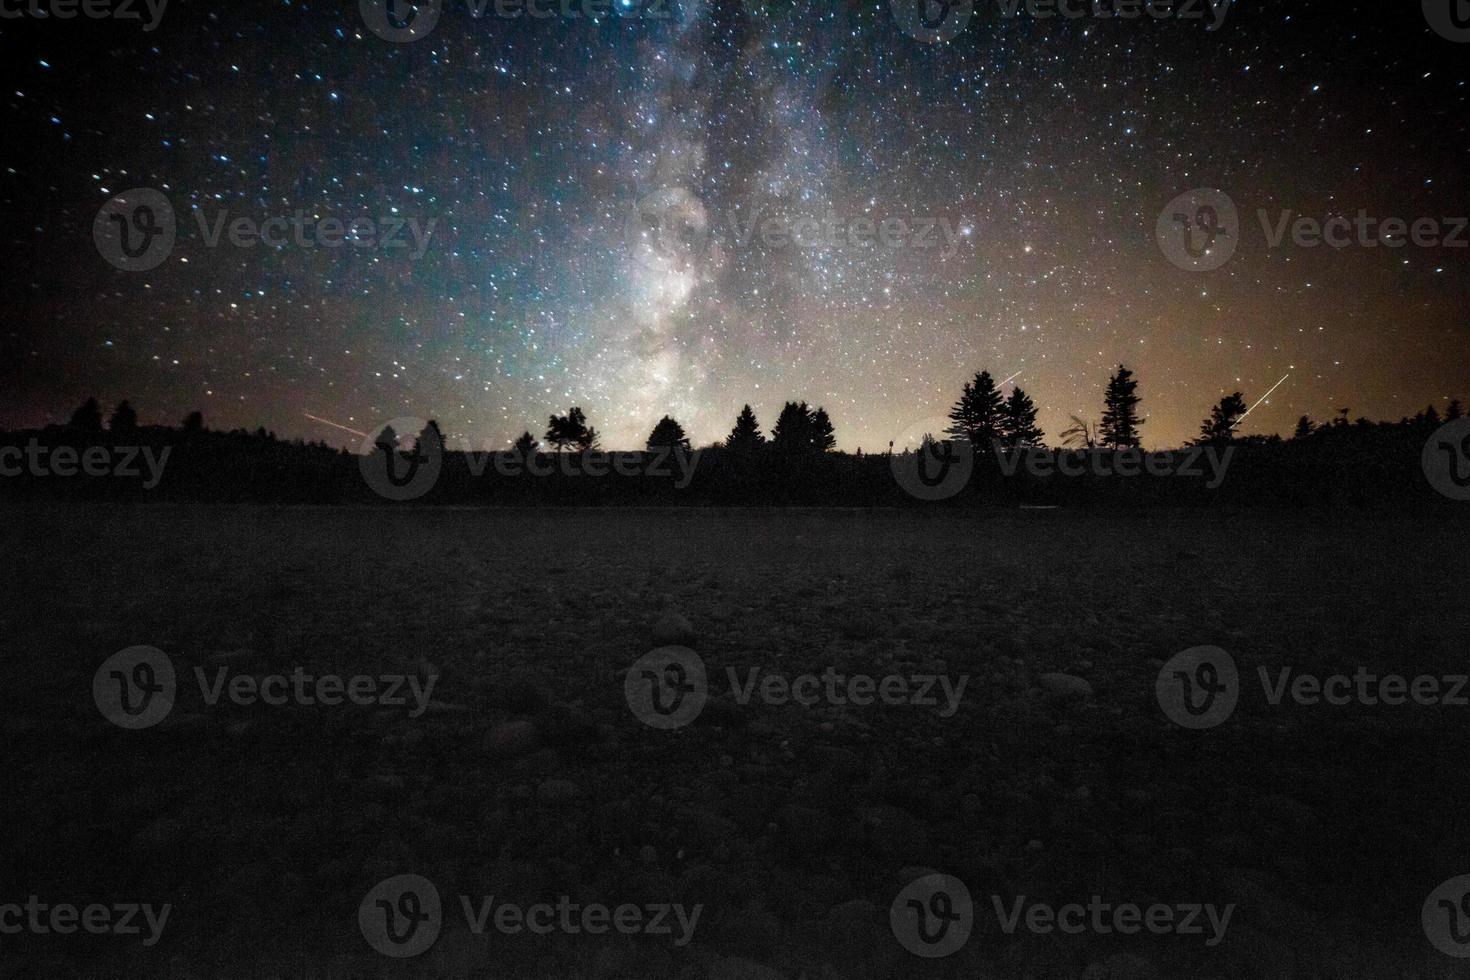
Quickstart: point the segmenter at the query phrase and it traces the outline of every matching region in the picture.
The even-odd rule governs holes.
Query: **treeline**
[[[926,446],[866,454],[835,452],[836,432],[826,409],[795,401],[786,403],[767,434],[747,404],[722,442],[695,450],[682,424],[666,414],[653,426],[641,451],[607,455],[581,407],[551,417],[540,440],[527,431],[494,457],[448,449],[438,423],[431,420],[413,435],[384,427],[368,444],[394,469],[436,461],[433,481],[413,502],[429,504],[558,505],[1062,506],[1067,507],[1196,506],[1442,506],[1449,502],[1428,483],[1420,463],[1427,440],[1445,423],[1464,415],[1458,400],[1394,422],[1371,422],[1341,409],[1331,420],[1300,419],[1292,436],[1237,436],[1236,429],[1249,410],[1241,392],[1225,396],[1202,421],[1194,445],[1231,449],[1229,470],[1212,486],[1207,478],[1106,475],[1082,465],[1080,474],[1040,473],[1005,463],[1007,455],[1047,447],[1031,397],[1019,387],[1004,396],[988,371],[966,383],[949,414],[949,428],[926,438]],[[383,504],[386,500],[364,477],[364,454],[299,439],[285,441],[266,429],[211,431],[198,411],[173,426],[141,425],[130,402],[121,402],[106,420],[96,399],[88,399],[64,425],[0,434],[0,494],[50,498],[245,501],[329,504]],[[1098,464],[1139,449],[1143,419],[1137,377],[1121,365],[1104,390],[1102,410],[1096,421],[1076,417],[1058,437],[1058,452]],[[23,457],[66,447],[75,455],[97,446],[142,448],[164,463],[154,484],[122,474],[71,479],[38,470]],[[918,499],[896,474],[927,461],[926,451],[963,442],[973,449],[973,470],[962,487],[938,501]],[[1189,452],[1178,450],[1166,455],[1177,465]]]

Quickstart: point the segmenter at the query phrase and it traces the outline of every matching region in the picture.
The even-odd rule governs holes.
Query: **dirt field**
[[[14,690],[3,717],[6,757],[0,903],[170,903],[160,936],[0,934],[0,973],[11,976],[967,977],[1470,977],[1427,939],[1420,910],[1439,883],[1470,872],[1467,706],[1269,703],[1257,671],[1450,677],[1467,672],[1466,523],[1280,515],[853,512],[423,510],[8,506],[3,546],[5,665]],[[667,935],[470,932],[458,896],[521,903],[679,903],[703,908],[687,944]],[[437,678],[423,714],[391,705],[206,703],[194,668],[209,678],[304,673]],[[740,704],[726,671],[769,673],[968,678],[956,708],[915,704]],[[1094,894],[1109,903],[1235,906],[1224,936],[1004,929],[992,903],[1087,904]],[[956,954],[929,960],[906,951],[890,922],[890,906],[909,881],[937,870],[964,880],[974,898],[974,932]],[[708,701],[693,723],[664,731],[635,718],[623,686],[633,661],[671,639],[695,649],[709,672]],[[359,931],[358,906],[377,882],[404,873],[431,879],[444,901],[442,933],[414,960],[381,956]],[[93,698],[93,675],[112,654],[138,644],[163,650],[178,672],[178,699],[161,724],[129,731],[105,720]],[[1239,707],[1217,727],[1189,731],[1165,717],[1154,688],[1165,660],[1201,644],[1225,649],[1240,667]]]

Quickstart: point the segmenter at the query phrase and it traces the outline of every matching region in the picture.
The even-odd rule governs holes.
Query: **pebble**
[[[1043,674],[1038,677],[1038,685],[1049,695],[1056,697],[1090,697],[1093,693],[1092,684],[1083,678],[1070,674],[1054,672]]]

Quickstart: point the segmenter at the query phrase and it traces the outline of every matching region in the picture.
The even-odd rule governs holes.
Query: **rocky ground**
[[[1352,673],[1359,665],[1409,676],[1467,671],[1466,525],[1368,516],[1328,521],[1298,515],[465,510],[22,507],[1,530],[8,698],[0,902],[170,902],[174,912],[156,946],[117,936],[0,934],[0,975],[649,977],[1432,978],[1470,976],[1425,938],[1420,906],[1441,881],[1470,872],[1467,822],[1470,707],[1270,705],[1252,678],[1258,667]],[[471,934],[458,910],[459,894],[518,902],[699,903],[704,911],[687,946],[663,937]],[[1003,933],[989,896],[1047,902],[1235,903],[1227,935],[1213,947],[1200,936]],[[429,708],[204,704],[193,668],[256,676],[292,672],[437,676]],[[766,673],[968,676],[959,707],[739,704],[725,668]],[[1153,687],[1164,660],[1202,643],[1227,649],[1248,677],[1236,714],[1213,730],[1185,731],[1162,714]],[[140,643],[165,651],[180,674],[179,702],[159,726],[128,732],[104,720],[92,698],[93,671],[113,653]],[[432,879],[447,905],[441,937],[413,960],[384,958],[359,933],[357,906],[377,881],[407,872]],[[905,951],[890,926],[889,907],[905,884],[935,870],[963,879],[976,899],[975,931],[957,954],[928,960]],[[695,650],[710,672],[709,701],[691,725],[660,731],[637,720],[623,694],[630,664],[670,643]]]

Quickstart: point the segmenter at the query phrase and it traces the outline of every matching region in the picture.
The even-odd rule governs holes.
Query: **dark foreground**
[[[7,508],[4,532],[5,779],[0,903],[172,905],[160,935],[0,934],[0,972],[7,976],[967,977],[1430,978],[1470,976],[1426,938],[1420,909],[1440,882],[1470,872],[1470,706],[1269,703],[1256,670],[1448,677],[1467,672],[1466,522],[1351,517],[875,512],[547,511],[27,506]],[[726,671],[969,676],[956,712],[908,704],[776,706],[731,697]],[[205,704],[194,668],[208,675],[393,674],[439,678],[421,717],[409,706]],[[480,902],[702,905],[692,936],[484,931],[468,930],[459,895]],[[709,704],[691,725],[662,731],[639,722],[624,696],[625,673],[656,642],[654,624],[670,610],[687,618],[710,677]],[[1235,906],[1224,936],[1027,929],[1004,932],[993,905],[1089,903]],[[1187,731],[1164,717],[1154,692],[1162,661],[1200,644],[1224,648],[1241,668],[1240,707],[1217,728]],[[92,697],[93,675],[109,656],[135,644],[164,650],[179,673],[179,700],[162,724],[131,732],[105,721]],[[932,960],[909,953],[894,935],[888,908],[907,883],[934,870],[963,879],[975,899],[974,931],[958,953]],[[359,930],[358,905],[376,884],[399,873],[431,879],[444,901],[442,933],[427,953],[400,961],[375,952]],[[1092,692],[1052,693],[1038,678],[1057,671],[1087,680]]]

